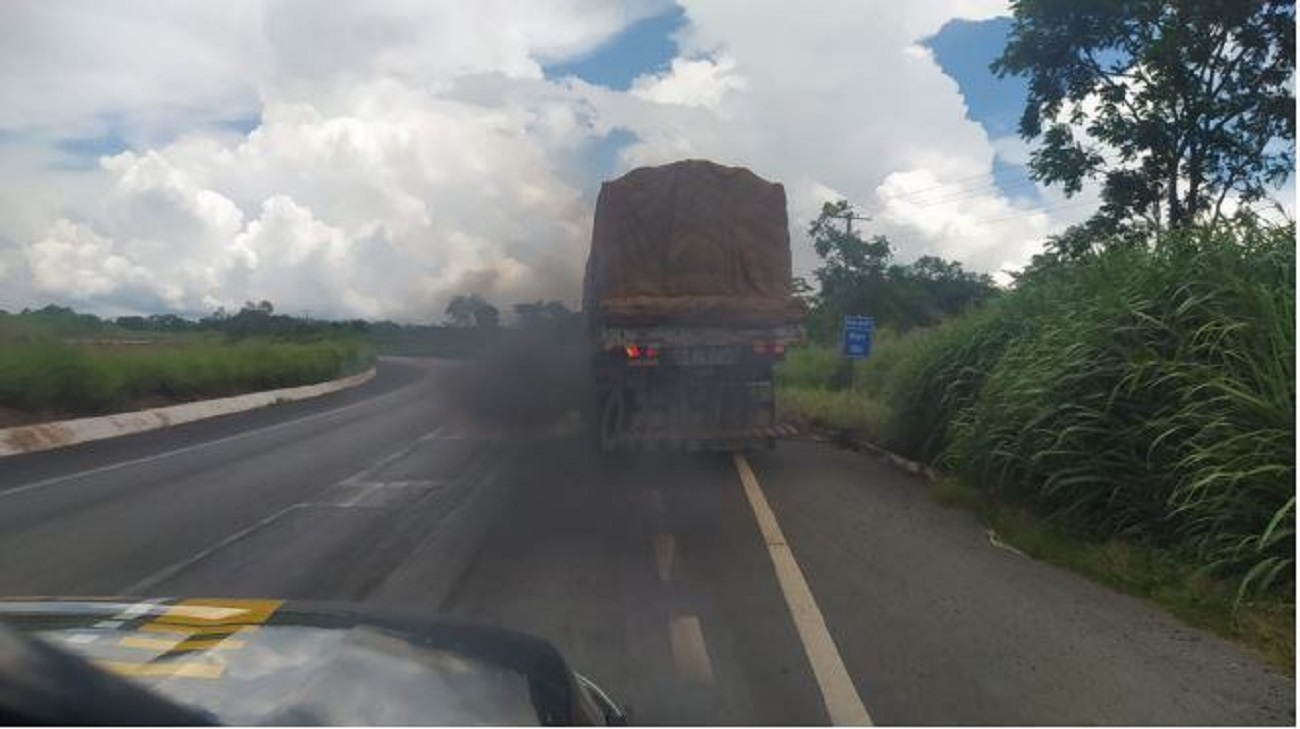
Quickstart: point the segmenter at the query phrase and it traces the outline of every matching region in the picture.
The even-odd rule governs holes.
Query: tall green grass
[[[0,345],[0,405],[32,413],[95,414],[125,409],[142,400],[184,401],[320,382],[364,369],[372,359],[368,346],[356,340],[338,337],[306,342],[251,340],[229,343],[213,341],[163,346],[80,347],[41,337],[22,339],[14,337]]]
[[[1209,573],[1239,579],[1242,594],[1294,590],[1295,479],[1295,255],[1292,229],[1235,234],[1192,232],[1143,248],[1113,250],[1074,265],[1040,271],[980,311],[959,318],[899,348],[890,377],[877,387],[895,415],[896,446],[969,479],[986,489],[1027,504],[1063,524],[1101,538],[1118,537],[1173,548]]]
[[[834,391],[843,390],[851,384],[853,377],[852,361],[847,360],[835,349],[814,345],[789,349],[784,360],[776,366],[774,373],[776,384],[780,387],[821,389]]]

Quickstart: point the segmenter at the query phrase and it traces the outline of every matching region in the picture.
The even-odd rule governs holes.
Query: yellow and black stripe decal
[[[270,618],[283,603],[279,600],[223,599],[187,599],[168,606],[162,614],[137,627],[137,633],[120,638],[116,644],[123,648],[150,651],[154,654],[141,660],[101,660],[98,665],[121,675],[137,677],[181,678],[219,678],[225,669],[223,663],[209,660],[179,660],[196,651],[237,650],[247,645],[239,636],[255,631]]]

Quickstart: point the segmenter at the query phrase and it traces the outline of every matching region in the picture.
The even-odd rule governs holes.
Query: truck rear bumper
[[[738,429],[699,431],[684,433],[675,433],[632,430],[617,437],[613,444],[615,450],[636,452],[641,451],[724,451],[749,449],[766,446],[777,438],[795,435],[795,427],[784,424]]]

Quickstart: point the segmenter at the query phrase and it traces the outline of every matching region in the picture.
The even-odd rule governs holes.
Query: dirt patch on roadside
[[[57,419],[49,414],[37,414],[11,408],[0,406],[0,429],[12,427],[29,425],[52,420]]]

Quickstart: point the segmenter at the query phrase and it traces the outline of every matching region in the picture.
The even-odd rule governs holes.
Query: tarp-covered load
[[[766,181],[744,168],[726,167],[702,160],[688,160],[657,167],[640,168],[602,186],[598,199],[584,286],[584,309],[593,325],[653,325],[771,326],[794,322],[802,317],[802,307],[791,296],[791,259],[785,193],[782,185]]]

